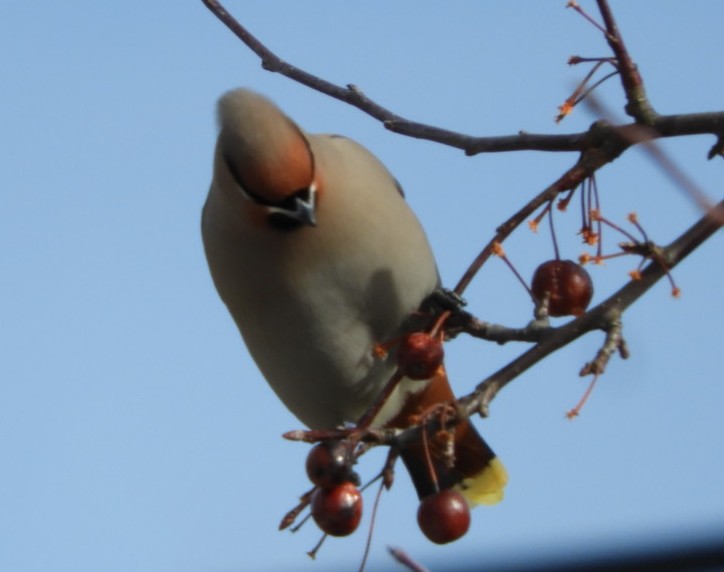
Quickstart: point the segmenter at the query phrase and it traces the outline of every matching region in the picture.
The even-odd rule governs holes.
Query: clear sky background
[[[4,1],[0,2],[0,249],[0,570],[8,572],[232,572],[248,570],[355,570],[362,554],[370,510],[355,536],[329,540],[313,563],[305,555],[320,536],[311,522],[296,534],[277,532],[278,521],[308,486],[303,466],[308,446],[281,440],[280,433],[299,427],[258,374],[210,281],[201,245],[198,219],[210,179],[216,97],[231,87],[248,86],[269,95],[307,130],[348,134],[373,150],[400,179],[435,248],[444,282],[451,287],[500,222],[574,163],[575,154],[515,153],[466,158],[460,151],[391,134],[361,112],[267,71],[199,2]],[[689,542],[724,531],[724,385],[721,372],[722,235],[718,235],[673,272],[683,296],[673,301],[663,281],[624,316],[631,357],[626,363],[615,357],[578,420],[563,418],[588,385],[576,373],[599,347],[603,336],[594,333],[553,356],[505,388],[479,426],[508,468],[511,478],[504,503],[475,511],[473,527],[463,540],[441,548],[426,542],[415,522],[417,500],[401,468],[394,489],[381,499],[370,569],[395,569],[383,547],[397,545],[431,568],[458,561],[492,564],[535,555],[567,556],[653,543]],[[227,8],[283,58],[339,84],[355,83],[382,104],[406,117],[477,135],[581,132],[595,119],[583,109],[556,126],[556,109],[587,70],[567,67],[569,55],[609,56],[603,37],[590,25],[558,2],[229,2]],[[653,105],[662,113],[721,110],[724,85],[720,57],[724,2],[612,2],[622,31],[647,83]],[[598,174],[605,216],[624,224],[626,213],[635,210],[653,239],[666,244],[700,216],[690,199],[636,149]],[[492,260],[467,292],[470,309],[484,319],[519,327],[532,317],[526,294],[499,260]],[[524,349],[461,339],[448,345],[448,368],[457,392],[463,393]],[[722,160],[706,161],[713,136],[661,143],[715,201],[721,196]],[[537,236],[523,228],[506,247],[525,276],[553,253],[545,226]],[[624,283],[635,259],[592,268],[598,302]],[[577,208],[557,218],[564,257],[580,255]],[[616,119],[623,119],[621,89],[614,78],[596,92]],[[365,478],[377,473],[382,453],[364,459],[359,469]],[[608,233],[609,247],[620,238]]]

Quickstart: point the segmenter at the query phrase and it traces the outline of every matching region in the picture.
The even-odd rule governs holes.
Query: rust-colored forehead
[[[308,144],[301,132],[294,125],[296,137],[284,137],[274,142],[261,152],[252,152],[247,155],[247,160],[240,166],[243,170],[239,174],[247,190],[266,201],[273,203],[280,202],[301,189],[309,187],[314,177],[314,159]]]
[[[309,186],[314,176],[314,159],[307,140],[300,128],[273,103],[264,97],[248,90],[235,90],[222,97],[219,103],[218,114],[220,127],[219,142],[223,156],[234,176],[246,191],[265,201],[273,203],[281,202],[292,194]]]

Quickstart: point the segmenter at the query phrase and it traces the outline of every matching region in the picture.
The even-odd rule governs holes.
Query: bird
[[[268,98],[248,88],[236,88],[222,95],[217,104],[218,134],[213,161],[213,176],[201,216],[202,240],[213,284],[236,324],[252,358],[275,393],[292,414],[310,429],[331,429],[354,424],[368,409],[396,371],[394,346],[385,358],[374,351],[380,344],[422,327],[419,306],[441,286],[433,251],[420,222],[406,202],[401,186],[380,160],[359,143],[337,134],[311,134],[302,129]],[[471,506],[501,501],[507,476],[504,466],[467,418],[455,427],[453,464],[435,439],[401,442],[399,453],[421,500],[441,489],[458,488]],[[372,427],[406,428],[419,413],[455,398],[442,365],[429,380],[402,379],[372,421]]]

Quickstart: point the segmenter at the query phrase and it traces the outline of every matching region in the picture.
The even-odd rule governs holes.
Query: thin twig
[[[533,320],[526,326],[522,328],[512,328],[483,321],[468,312],[459,312],[452,315],[445,324],[445,334],[447,338],[451,339],[462,333],[469,335],[476,338],[503,344],[513,341],[524,342],[535,342],[539,341],[548,335],[552,329],[548,321]]]
[[[613,311],[610,313],[609,324],[606,330],[606,337],[604,343],[597,353],[594,359],[590,362],[586,363],[579,373],[580,376],[592,375],[597,376],[603,373],[612,355],[622,347],[625,347],[625,342],[622,335],[623,324],[620,316],[617,312]]]
[[[428,569],[415,561],[405,552],[399,548],[389,546],[388,549],[389,552],[397,562],[408,568],[412,572],[429,572]]]
[[[597,0],[598,7],[604,21],[606,32],[605,37],[617,60],[619,70],[623,88],[627,98],[626,112],[638,122],[651,125],[658,115],[647,98],[643,80],[625,45],[612,12],[606,0]]]

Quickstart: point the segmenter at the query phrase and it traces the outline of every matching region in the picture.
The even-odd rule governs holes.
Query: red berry
[[[425,497],[419,505],[417,516],[418,523],[422,531],[429,540],[438,544],[445,544],[456,540],[465,535],[469,528],[471,520],[469,507],[462,494],[455,490],[449,489]]]
[[[328,489],[316,488],[312,496],[311,503],[311,513],[319,528],[326,533],[333,536],[347,536],[356,530],[361,519],[362,511],[362,497],[356,486],[350,482],[345,482]]]
[[[570,260],[562,260],[554,259],[543,263],[536,270],[533,277],[531,287],[534,298],[540,302],[544,297],[545,293],[549,292],[548,314],[551,316],[582,315],[590,302],[593,295],[593,285],[590,276],[582,266]]]
[[[323,488],[330,488],[345,481],[357,481],[357,476],[351,469],[354,459],[349,443],[345,441],[330,441],[317,444],[310,451],[306,460],[306,471],[311,483]]]
[[[431,378],[435,373],[443,361],[444,353],[442,343],[439,338],[431,336],[424,332],[415,332],[402,337],[397,352],[397,361],[400,372],[405,376],[415,380],[423,380]]]

